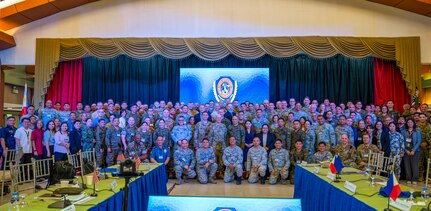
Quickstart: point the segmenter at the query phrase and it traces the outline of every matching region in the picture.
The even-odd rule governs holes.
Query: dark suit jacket
[[[73,129],[69,135],[70,146],[70,150],[71,154],[75,154],[80,150],[82,150],[81,140],[82,141],[81,131],[79,131],[74,128]]]
[[[201,121],[201,113],[199,113],[194,116],[195,122],[195,124]],[[209,113],[208,121],[211,122],[212,122],[212,119],[210,114]]]
[[[391,152],[390,147],[389,128],[388,130],[385,126],[382,130],[381,139],[382,150],[384,151],[384,155],[385,157],[389,157]],[[372,144],[377,145],[377,131],[374,131],[372,142]]]
[[[226,112],[224,115],[224,117],[228,119],[232,122],[232,117],[237,115],[236,114],[235,112],[229,113],[231,112],[227,111]]]
[[[270,133],[268,133],[267,136],[267,141],[266,146],[269,148],[268,153],[273,149],[276,147],[274,146],[276,138],[274,134]],[[262,132],[257,134],[256,135],[257,138],[258,136],[261,142],[260,145],[263,146],[263,134]]]

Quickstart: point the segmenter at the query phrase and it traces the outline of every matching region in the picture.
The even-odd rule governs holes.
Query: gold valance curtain
[[[354,58],[361,58],[372,56],[389,60],[396,60],[411,95],[415,94],[416,86],[421,90],[420,62],[420,42],[419,37],[379,38],[337,37],[267,37],[245,38],[87,38],[57,39],[41,38],[36,40],[36,67],[34,105],[42,102],[59,61],[77,59],[88,55],[104,59],[112,58],[122,54],[138,59],[146,59],[158,54],[171,59],[181,59],[193,54],[202,59],[211,61],[220,60],[231,54],[244,59],[255,59],[267,54],[277,58],[290,57],[302,53],[317,58],[326,58],[339,54]]]

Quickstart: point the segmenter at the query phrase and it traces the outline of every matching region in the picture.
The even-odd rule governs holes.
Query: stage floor
[[[169,195],[178,196],[216,196],[237,197],[241,197],[284,198],[293,198],[294,186],[289,184],[287,185],[278,184],[276,185],[269,185],[268,180],[264,186],[259,183],[255,184],[250,184],[246,181],[243,181],[241,185],[237,185],[234,183],[225,183],[221,180],[217,180],[217,184],[202,184],[198,183],[195,179],[190,180],[190,183],[179,185],[174,185],[177,180],[170,179],[168,183],[168,192],[170,191]]]

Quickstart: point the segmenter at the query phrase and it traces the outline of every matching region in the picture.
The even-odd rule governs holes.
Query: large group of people
[[[182,184],[195,177],[201,183],[213,183],[222,178],[226,183],[234,181],[239,185],[244,178],[251,183],[259,182],[263,185],[268,178],[270,184],[293,182],[295,165],[305,162],[312,163],[323,163],[329,161],[335,154],[339,155],[344,165],[362,169],[368,165],[370,153],[383,153],[385,157],[393,157],[395,161],[395,173],[399,176],[403,171],[408,184],[414,184],[424,180],[426,160],[429,156],[431,127],[428,121],[430,114],[427,104],[411,106],[406,104],[402,113],[394,109],[394,103],[390,100],[384,105],[363,105],[361,101],[336,104],[327,99],[320,103],[307,97],[301,103],[293,99],[274,102],[265,101],[260,103],[230,101],[199,103],[188,103],[157,101],[150,105],[138,101],[130,106],[125,102],[118,103],[110,99],[106,102],[100,102],[90,105],[76,104],[76,110],[72,111],[69,103],[59,104],[47,99],[43,108],[28,107],[28,113],[19,119],[19,128],[15,128],[16,121],[14,117],[7,118],[7,124],[0,131],[2,161],[7,155],[7,149],[16,149],[20,154],[22,164],[31,162],[31,158],[40,159],[54,156],[56,161],[66,160],[68,153],[73,154],[83,151],[95,151],[98,167],[114,166],[120,156],[140,160],[144,162],[164,163],[167,167],[169,176],[178,179],[178,184]]]

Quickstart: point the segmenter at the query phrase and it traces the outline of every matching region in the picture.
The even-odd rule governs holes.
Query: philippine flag
[[[336,173],[341,172],[342,168],[344,167],[340,158],[339,155],[335,155],[335,156],[332,160],[329,167],[330,169],[331,173],[335,174]]]
[[[389,178],[389,179],[385,188],[384,189],[385,193],[395,201],[397,199],[401,192],[401,189],[399,184],[396,178],[394,173],[392,171]]]
[[[23,96],[22,111],[21,115],[23,116],[27,114],[28,100],[27,83],[25,83],[25,87]]]

